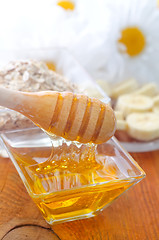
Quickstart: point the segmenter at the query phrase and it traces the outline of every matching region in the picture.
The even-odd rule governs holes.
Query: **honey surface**
[[[124,177],[116,165],[111,159],[112,156],[106,156],[101,152],[97,155],[96,145],[88,144],[69,145],[65,143],[61,143],[56,147],[52,148],[46,147],[29,149],[25,148],[17,148],[12,149],[12,154],[26,179],[26,185],[32,198],[42,213],[47,222],[51,224],[65,220],[70,220],[82,218],[84,216],[92,216],[101,209],[111,202],[126,189],[131,186],[132,182],[124,180]],[[112,149],[109,154],[113,154]]]

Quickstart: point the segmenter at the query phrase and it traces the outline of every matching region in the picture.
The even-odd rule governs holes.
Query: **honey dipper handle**
[[[37,125],[45,129],[49,127],[51,120],[53,112],[53,108],[54,104],[57,100],[57,96],[58,96],[57,92],[38,92],[34,93],[26,92],[22,92],[8,89],[0,87],[0,106],[2,106],[16,111],[22,114],[31,120]]]
[[[0,106],[1,106],[15,110],[18,110],[18,106],[22,103],[21,102],[23,95],[22,96],[21,92],[16,91],[5,88],[0,87]]]
[[[27,92],[20,92],[8,89],[0,88],[0,105],[17,111],[21,113],[27,117],[40,127],[45,130],[50,134],[55,134],[63,137],[69,140],[74,141],[78,141],[83,143],[90,142],[90,141],[98,144],[106,141],[111,138],[114,133],[115,129],[115,116],[112,108],[97,99],[87,97],[86,95],[69,93],[70,92],[63,92],[63,93],[51,91],[29,93]]]

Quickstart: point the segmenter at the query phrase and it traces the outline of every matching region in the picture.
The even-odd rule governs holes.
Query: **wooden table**
[[[110,206],[102,212],[99,216],[84,220],[80,220],[63,224],[54,225],[52,229],[46,223],[35,205],[28,195],[19,176],[9,158],[7,159],[0,158],[0,239],[7,240],[46,240],[59,240],[57,239],[66,240],[147,240],[159,240],[159,151],[154,152],[138,153],[131,154],[134,158],[145,171],[147,175],[145,179],[129,190],[124,194]]]

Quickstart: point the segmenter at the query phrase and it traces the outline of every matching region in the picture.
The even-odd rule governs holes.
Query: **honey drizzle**
[[[67,121],[66,125],[63,132],[63,137],[66,138],[67,138],[67,136],[73,124],[75,117],[77,109],[77,107],[79,100],[76,95],[73,94],[72,104],[71,107],[69,115]]]
[[[63,97],[61,93],[58,93],[58,96],[56,105],[52,119],[50,124],[49,131],[50,129],[52,133],[52,128],[55,128],[59,118],[63,103]]]
[[[98,118],[95,129],[93,136],[91,140],[91,141],[95,142],[98,137],[103,123],[105,114],[106,108],[103,103],[102,105],[101,103],[99,117]]]
[[[90,98],[87,98],[87,104],[84,115],[81,126],[79,130],[78,136],[76,140],[79,141],[80,141],[84,134],[87,128],[88,123],[90,118],[92,106],[92,102]]]

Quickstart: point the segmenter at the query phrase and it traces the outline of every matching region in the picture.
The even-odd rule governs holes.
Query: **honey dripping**
[[[66,170],[72,173],[74,172],[81,173],[88,170],[92,171],[95,169],[100,168],[100,164],[96,163],[96,151],[97,145],[90,140],[90,142],[84,145],[75,142],[68,147],[67,143],[58,148],[59,149],[54,148],[54,142],[57,124],[59,124],[59,120],[62,109],[64,105],[64,98],[62,94],[58,93],[56,105],[49,128],[46,132],[50,137],[53,144],[52,153],[48,160],[44,163],[40,164],[35,171],[39,173],[44,173],[45,171],[58,169],[60,171]],[[78,114],[77,109],[80,99],[76,94],[72,94],[70,101],[71,102],[69,112],[68,110],[68,115],[67,119],[62,119],[63,125],[60,131],[64,133],[62,135],[66,140],[70,132],[72,127],[75,120],[75,116]],[[79,129],[75,141],[81,141],[85,132],[85,130],[89,122],[89,119],[91,115],[90,113],[92,106],[92,100],[85,96],[85,105],[82,123],[79,125]],[[94,141],[98,137],[104,116],[105,112],[105,105],[101,104],[99,115],[96,125],[94,135],[90,138]]]
[[[91,143],[87,144],[81,144],[71,143],[71,145],[68,141],[68,143],[64,143],[60,146],[57,147],[55,146],[52,147],[52,152],[46,161],[34,166],[31,168],[33,172],[35,172],[39,174],[52,173],[57,172],[63,174],[69,173],[74,174],[78,173],[79,174],[88,174],[88,172],[91,172],[101,168],[101,164],[99,164],[96,160],[96,145]],[[94,181],[92,178],[92,182]]]

